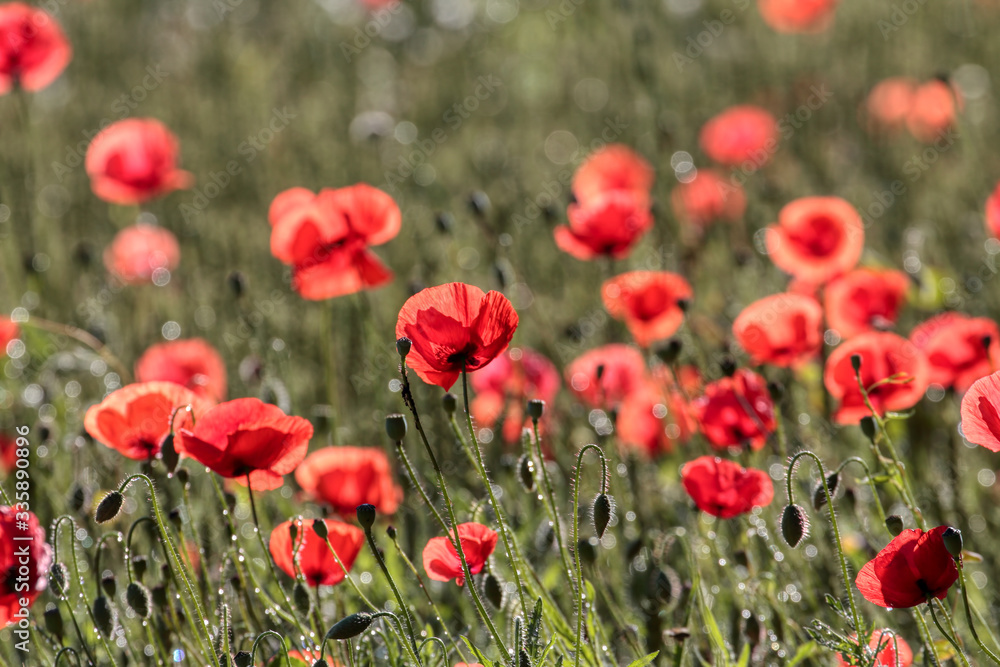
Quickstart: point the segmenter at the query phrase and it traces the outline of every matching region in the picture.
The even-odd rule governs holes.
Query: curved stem
[[[80,663],[79,656],[75,649],[71,647],[65,647],[60,649],[56,655],[53,663],[53,667],[58,667],[60,660],[65,653],[66,655],[71,654],[76,662],[77,667],[80,667]]]
[[[959,642],[952,624],[950,632],[944,628],[937,615],[934,602],[941,603],[935,599],[930,599],[928,606],[930,609],[932,617],[939,631],[952,645],[955,649],[965,667],[971,667],[962,647]]]
[[[558,509],[553,486],[547,468],[541,447],[538,420],[532,419],[534,445],[542,475],[543,503],[551,516],[561,559],[569,579],[574,582],[573,569],[569,561],[568,550],[564,543]]]
[[[414,653],[418,651],[414,630],[407,606],[396,584],[385,563],[372,534],[370,527],[366,527],[364,531],[369,547],[388,582],[392,592],[400,608],[401,613],[405,621]]]
[[[912,609],[914,618],[917,622],[921,638],[925,645],[925,650],[932,658],[935,667],[942,667],[934,646],[934,642],[922,613],[917,606]]]
[[[882,525],[884,526],[886,521],[886,516],[884,510],[877,492],[877,488],[872,477],[870,469],[865,461],[859,457],[850,457],[842,462],[835,472],[840,473],[849,463],[855,463],[859,465],[864,469],[866,476],[866,481],[872,493]]]
[[[574,666],[579,667],[582,653],[582,635],[583,621],[585,614],[585,593],[579,549],[579,498],[581,482],[581,470],[583,457],[587,452],[592,450],[598,452],[602,463],[602,474],[601,493],[605,494],[607,490],[607,461],[602,449],[594,444],[588,444],[581,449],[577,456],[576,475],[574,486],[573,525],[573,539],[577,597],[577,611],[575,649]]]
[[[127,367],[110,351],[106,345],[88,332],[73,326],[55,322],[32,316],[22,323],[46,331],[70,337],[88,347],[104,359],[109,366],[114,367],[121,379],[123,387],[131,381],[131,375]]]
[[[272,630],[266,630],[257,636],[251,648],[251,664],[256,664],[256,654],[260,644],[265,637],[272,636],[278,640],[280,647],[285,659],[286,667],[291,667],[288,651],[283,636]]]
[[[982,651],[995,663],[1000,665],[1000,658],[982,642],[977,631],[972,614],[970,602],[968,597],[967,584],[962,559],[957,557],[956,562],[959,574],[962,598],[964,607],[966,614],[967,623],[974,638]]]

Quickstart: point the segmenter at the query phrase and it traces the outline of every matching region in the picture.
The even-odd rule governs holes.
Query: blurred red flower
[[[687,442],[697,427],[682,394],[676,387],[653,381],[648,381],[627,395],[619,408],[616,423],[618,437],[624,446],[637,448],[650,457],[674,451],[676,443]]]
[[[973,318],[957,312],[945,312],[924,322],[913,329],[909,337],[910,341],[926,355],[929,365],[929,383],[953,389],[962,394],[977,380],[1000,368],[1000,329],[995,321],[987,318]]]
[[[339,446],[322,448],[309,454],[295,470],[295,481],[311,496],[332,507],[334,511],[342,516],[353,516],[358,506],[362,504],[372,504],[381,514],[394,514],[403,495],[402,489],[394,482],[390,462],[384,451],[376,448]]]
[[[874,86],[866,99],[865,106],[869,131],[879,131],[883,130],[894,131],[904,127],[913,105],[917,82],[909,77],[894,77],[883,80]]]
[[[0,357],[6,356],[9,343],[20,337],[20,329],[18,324],[9,318],[0,316]]]
[[[793,293],[782,293],[769,296],[751,303],[738,315],[733,324],[733,334],[739,344],[750,356],[753,364],[770,364],[780,367],[796,367],[813,359],[820,350],[823,343],[823,310],[815,298]]]
[[[71,60],[72,49],[62,30],[53,17],[44,11],[19,2],[13,2],[0,5],[0,94],[5,94],[17,85],[28,91],[38,91],[50,85],[62,72]]]
[[[747,369],[739,369],[730,377],[724,377],[707,385],[702,396],[694,400],[691,407],[703,433],[711,445],[717,449],[747,446],[754,450],[760,450],[766,442],[767,438],[775,429],[774,407],[763,377]]]
[[[582,205],[590,204],[608,192],[620,192],[631,194],[635,200],[648,206],[649,195],[654,181],[654,172],[649,163],[630,148],[621,144],[611,144],[592,153],[579,167],[573,177],[572,188],[576,201]]]
[[[423,566],[429,578],[433,580],[446,582],[454,579],[459,586],[464,586],[465,576],[458,553],[447,537],[434,537],[429,540],[422,553]],[[497,546],[498,534],[484,525],[472,522],[459,524],[457,528],[457,534],[471,574],[479,574]]]
[[[803,33],[812,34],[822,32],[829,28],[833,22],[838,0],[758,0],[758,9],[765,22],[775,31],[783,33]]]
[[[225,400],[227,389],[227,379],[224,361],[216,349],[203,339],[195,338],[167,342],[151,345],[135,364],[135,374],[137,382],[160,381],[168,381],[184,386],[200,396],[213,402]]]
[[[558,225],[554,231],[556,246],[579,260],[589,260],[602,256],[620,259],[627,256],[636,242],[652,228],[653,221],[648,209],[648,200],[624,191],[609,191],[583,203],[570,204],[567,213],[569,225]]]
[[[889,329],[894,325],[910,285],[910,279],[905,273],[895,270],[861,268],[850,271],[828,283],[823,294],[827,325],[838,332],[842,338],[849,338],[868,331]]]
[[[1000,453],[1000,371],[981,378],[973,383],[962,399],[961,408],[961,429],[966,440]]]
[[[917,529],[908,529],[901,532],[858,572],[855,583],[864,598],[875,605],[888,608],[911,608],[927,602],[932,598],[944,599],[949,589],[958,579],[958,572],[955,562],[945,546],[942,536],[948,526],[939,526],[927,532]]]
[[[292,188],[277,195],[270,206],[269,221],[272,226],[271,251],[276,258],[293,267],[293,285],[303,298],[317,300],[327,299],[381,286],[390,281],[394,275],[368,247],[383,244],[396,237],[401,227],[401,211],[391,196],[376,188],[363,183],[337,189],[322,189],[317,196],[305,188]]]
[[[193,428],[188,428],[188,419],[178,428],[176,445],[177,451],[193,458],[223,477],[230,478],[246,486],[248,474],[253,490],[268,490],[280,487],[283,482],[282,476],[294,470],[305,457],[313,430],[312,425],[304,418],[286,415],[280,408],[253,398],[241,398],[214,406],[197,419]]]
[[[675,216],[684,223],[701,227],[707,226],[716,221],[736,221],[743,217],[746,207],[746,195],[741,185],[737,182],[729,182],[718,170],[708,169],[699,169],[693,180],[678,185],[671,193],[671,202]]]
[[[746,162],[752,163],[754,169],[762,167],[770,158],[777,146],[778,140],[777,122],[773,115],[765,109],[751,105],[741,105],[728,108],[705,123],[701,130],[699,140],[701,148],[708,157],[719,164],[733,167],[742,165]]]
[[[713,516],[724,519],[732,518],[749,512],[756,506],[764,507],[770,504],[774,494],[771,478],[764,471],[744,468],[734,462],[711,456],[703,456],[684,464],[681,471],[682,483],[686,491],[699,509]]]
[[[825,386],[832,396],[841,402],[834,416],[835,422],[843,424],[857,424],[861,418],[871,414],[863,399],[850,358],[858,354],[861,358],[861,379],[868,392],[869,401],[880,416],[889,411],[904,410],[913,406],[921,399],[928,386],[928,363],[923,353],[914,345],[897,334],[886,332],[867,332],[850,339],[834,349],[827,360],[824,375]],[[893,376],[898,376],[896,381],[882,382]],[[872,388],[875,383],[881,383],[876,387]]]
[[[907,128],[916,139],[928,143],[938,140],[943,134],[955,124],[960,103],[957,91],[947,82],[938,79],[934,79],[920,85],[915,88],[911,107],[906,119]]]
[[[625,397],[644,383],[648,376],[646,364],[641,352],[633,346],[621,344],[609,344],[586,352],[571,362],[565,372],[566,380],[574,394],[590,408],[612,408],[617,406]]]
[[[691,286],[681,275],[665,271],[633,271],[613,277],[603,283],[602,296],[606,308],[613,317],[624,321],[629,331],[639,345],[645,347],[656,341],[668,338],[674,334],[682,324],[687,303],[693,296]]]
[[[13,472],[16,468],[16,464],[18,459],[17,448],[17,435],[0,432],[0,469],[7,473]]]
[[[987,232],[995,238],[1000,238],[1000,182],[996,187],[987,200],[985,206],[985,219]]]
[[[108,271],[123,282],[129,284],[140,284],[152,282],[154,272],[160,268],[171,272],[180,262],[180,248],[176,238],[169,230],[152,224],[140,223],[120,230],[103,254],[104,265]]]
[[[46,533],[35,514],[28,512],[19,512],[10,507],[0,505],[0,572],[5,573],[0,582],[0,626],[6,626],[19,621],[15,616],[22,608],[22,599],[30,606],[47,587],[47,576],[53,561],[52,547],[46,542]]]
[[[89,146],[86,155],[85,166],[94,194],[105,201],[115,204],[129,205],[140,204],[179,189],[188,188],[194,182],[191,174],[178,168],[179,154],[179,141],[164,124],[154,119],[126,119],[110,125],[97,134]]]
[[[347,577],[324,540],[315,533],[312,520],[296,519],[297,539],[293,545],[289,528],[294,524],[291,520],[280,523],[272,531],[268,546],[275,563],[281,570],[293,578],[297,578],[297,571],[301,572],[307,584],[312,587],[333,586],[343,581]],[[329,541],[346,570],[351,570],[365,540],[363,531],[355,526],[331,519],[325,519]]]
[[[807,283],[815,285],[822,284],[853,268],[860,258],[864,244],[864,230],[861,218],[849,203],[839,197],[806,197],[792,201],[781,209],[777,223],[767,227],[765,237],[767,251],[778,268]]]
[[[172,417],[179,408],[190,406],[196,419],[200,418],[209,406],[203,399],[183,386],[170,382],[155,381],[130,384],[111,393],[100,403],[89,408],[85,414],[84,427],[87,433],[97,441],[117,451],[127,458],[144,461],[152,458],[159,454],[162,443],[170,431]],[[177,415],[177,426],[182,422],[183,411]]]
[[[518,325],[518,316],[510,302],[503,294],[493,291],[484,294],[478,287],[460,283],[449,283],[424,289],[408,299],[400,310],[395,332],[397,338],[408,337],[412,344],[407,363],[425,382],[449,389],[456,381],[464,368],[471,372],[484,367],[506,349]]]
[[[880,646],[882,647],[875,656],[875,661],[873,667],[909,667],[913,662],[913,653],[908,644],[896,633],[889,629],[875,629],[872,634],[868,645],[873,655]],[[847,662],[842,654],[838,661],[838,667],[849,667],[851,663]],[[856,635],[852,635],[852,639],[857,640]]]
[[[527,400],[539,399],[549,403],[555,399],[560,386],[559,372],[553,363],[542,354],[527,348],[511,348],[468,377],[475,394],[470,406],[475,422],[480,425],[491,429],[503,413],[507,413],[502,429],[503,440],[518,443],[523,427],[530,427],[530,421],[526,425],[525,405]]]

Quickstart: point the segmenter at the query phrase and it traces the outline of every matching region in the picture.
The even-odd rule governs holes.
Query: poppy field
[[[1000,160],[987,148],[1000,142],[1000,107],[991,81],[1000,61],[1000,5],[994,0],[852,2],[833,0],[373,0],[207,1],[46,0],[0,4],[0,666],[669,667],[1000,665],[1000,281]]]

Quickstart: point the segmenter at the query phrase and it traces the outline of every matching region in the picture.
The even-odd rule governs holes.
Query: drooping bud
[[[736,371],[738,367],[735,359],[728,354],[723,356],[719,363],[722,374],[727,377],[731,377]]]
[[[775,381],[769,381],[767,384],[767,390],[773,402],[780,402],[783,398],[785,394],[785,388],[782,383]]]
[[[654,352],[661,362],[668,365],[673,364],[679,356],[682,349],[682,342],[678,339],[674,338],[656,346]]]
[[[356,510],[358,520],[361,525],[366,531],[370,530],[376,519],[377,514],[376,509],[373,505],[367,503],[358,506]]]
[[[526,491],[530,492],[534,490],[535,486],[534,469],[534,465],[533,461],[529,455],[523,454],[519,459],[517,464],[518,478],[522,486]]]
[[[599,539],[602,538],[614,512],[614,505],[613,498],[607,494],[601,493],[595,499],[592,508],[592,519],[596,534]]]
[[[175,475],[178,480],[181,484],[183,489],[188,487],[189,481],[189,471],[185,468],[181,468],[175,471]]]
[[[45,610],[43,616],[45,626],[48,632],[60,639],[63,637],[64,629],[63,620],[58,607],[53,607]]]
[[[813,492],[812,502],[814,509],[818,511],[826,505],[828,499],[825,491],[823,482],[819,481],[815,486]],[[827,476],[826,481],[826,486],[829,490],[830,497],[835,496],[839,485],[839,474],[835,472]]]
[[[324,519],[315,519],[312,524],[312,528],[315,534],[322,540],[326,540],[328,536],[328,527]]]
[[[174,433],[169,433],[164,440],[161,446],[160,457],[162,462],[168,473],[172,474],[176,469],[180,459],[174,443]]]
[[[402,337],[396,340],[396,348],[397,352],[401,359],[405,359],[409,353],[411,348],[412,343],[410,339],[406,337]]]
[[[862,359],[861,355],[857,354],[852,354],[850,358],[851,365],[856,374],[860,371],[862,364]]]
[[[108,597],[114,597],[117,591],[116,580],[113,574],[108,574],[101,579],[101,588]]]
[[[876,420],[872,416],[867,415],[860,420],[859,424],[861,429],[864,434],[870,441],[874,442],[878,431]]]
[[[137,580],[142,581],[148,569],[148,561],[143,555],[138,555],[133,557],[131,562],[134,575]]]
[[[489,572],[483,580],[483,595],[496,610],[501,610],[503,601],[503,590],[497,577]]]
[[[457,408],[457,397],[449,392],[443,395],[442,400],[442,405],[445,411],[449,416],[454,414]]]
[[[407,422],[404,414],[389,414],[385,420],[385,429],[388,436],[393,442],[399,442],[403,441],[407,433]]]
[[[359,635],[365,631],[371,625],[375,618],[373,614],[366,612],[359,612],[344,618],[333,625],[326,634],[325,640],[343,640],[350,639]]]
[[[901,516],[893,514],[886,517],[885,523],[888,531],[893,537],[898,536],[902,531],[904,527],[904,523]]]
[[[942,539],[947,550],[952,557],[957,559],[960,558],[963,550],[963,538],[960,530],[953,527],[948,527],[942,534]]]
[[[312,607],[311,599],[305,585],[301,581],[297,581],[293,589],[293,602],[296,608],[302,616],[308,616]]]
[[[298,534],[298,524],[296,521],[292,521],[289,525],[288,529],[291,543],[294,545],[296,542]]]
[[[83,507],[86,500],[86,493],[83,487],[78,484],[74,484],[70,494],[69,506],[73,512],[77,512]]]
[[[386,528],[386,533],[390,540],[395,541],[397,537],[397,531],[394,526],[391,525]]]
[[[130,582],[126,589],[125,597],[127,605],[141,618],[148,618],[150,614],[150,594],[146,587],[139,583],[135,582]]]
[[[791,504],[786,506],[782,513],[781,522],[781,532],[784,539],[789,546],[793,548],[797,547],[804,537],[808,534],[809,522],[808,516],[803,508],[796,504]]]
[[[324,659],[318,659],[313,663],[312,667],[329,667],[329,663]]]
[[[107,598],[103,596],[98,596],[94,601],[92,611],[96,626],[103,636],[109,637],[114,629],[115,619],[115,613]]]
[[[233,661],[236,667],[252,667],[253,662],[252,658],[252,654],[246,651],[240,651],[234,655]]]
[[[237,271],[233,271],[227,276],[227,281],[229,288],[235,297],[238,299],[246,292],[247,286],[247,280],[245,275],[241,272]]]
[[[107,494],[98,505],[95,514],[95,521],[100,524],[106,523],[117,517],[122,507],[124,500],[123,494],[116,490]]]
[[[66,565],[61,562],[57,562],[51,566],[49,574],[49,582],[52,592],[59,598],[65,597],[69,590],[69,574]]]
[[[160,584],[153,587],[150,591],[153,604],[157,607],[162,609],[166,607],[168,602],[167,589],[165,584]]]
[[[538,399],[532,399],[527,402],[526,411],[528,417],[537,423],[543,415],[545,407],[545,401]]]

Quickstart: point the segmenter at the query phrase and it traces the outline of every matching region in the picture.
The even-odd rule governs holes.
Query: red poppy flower
[[[386,243],[398,234],[401,224],[401,213],[395,201],[387,194],[364,183],[338,189],[323,189],[317,196],[303,188],[291,188],[275,197],[269,211],[269,220],[272,226],[271,249],[273,255],[293,268],[293,285],[303,298],[314,300],[327,299],[381,286],[392,279],[392,274],[368,247]]]
[[[710,515],[724,519],[732,518],[750,512],[756,506],[768,506],[772,500],[774,493],[771,479],[764,471],[744,468],[733,462],[710,456],[702,456],[684,465],[681,472],[683,486],[698,508]]]
[[[748,305],[733,322],[733,332],[737,342],[750,354],[753,364],[770,364],[781,367],[796,367],[813,359],[820,350],[823,343],[823,310],[813,297],[792,293],[782,293],[763,298]]]
[[[635,447],[652,457],[674,451],[676,444],[686,442],[697,427],[682,395],[675,387],[666,388],[655,382],[648,382],[627,395],[619,408],[616,423],[619,440],[627,447]]]
[[[741,185],[736,182],[731,182],[716,170],[708,169],[700,169],[691,181],[679,184],[671,193],[671,202],[676,217],[683,222],[700,227],[707,226],[716,221],[736,221],[743,217],[746,207],[746,195]]]
[[[860,216],[848,202],[836,197],[807,197],[795,200],[781,209],[777,223],[767,227],[765,238],[767,250],[777,267],[797,278],[812,284],[822,284],[853,268],[860,258],[864,243],[864,230]]]
[[[223,359],[216,349],[203,339],[195,338],[191,339],[170,341],[150,346],[136,362],[135,375],[138,382],[157,381],[168,381],[184,386],[200,396],[216,403],[225,399],[227,388],[226,368]]]
[[[27,600],[27,606],[31,605],[47,587],[47,575],[52,565],[52,548],[46,541],[46,534],[37,517],[32,512],[17,512],[13,507],[1,506],[0,511],[0,570],[4,575],[0,580],[0,626],[5,626],[19,621],[14,615],[20,613],[22,600]]]
[[[647,347],[652,343],[672,336],[683,323],[685,308],[693,293],[690,284],[680,275],[665,271],[633,271],[613,277],[602,285],[602,296],[606,308],[614,318],[624,320],[629,331],[640,346]]]
[[[590,260],[600,256],[608,256],[617,259],[626,257],[631,249],[652,226],[653,221],[648,209],[648,202],[624,191],[610,191],[584,203],[570,204],[567,213],[569,224],[557,226],[554,231],[555,242],[560,249],[581,260]]]
[[[611,144],[591,154],[579,167],[573,177],[572,190],[577,202],[584,205],[592,202],[611,191],[623,192],[633,195],[637,201],[647,203],[654,179],[654,172],[649,163],[627,146],[619,144]]]
[[[292,521],[286,521],[279,524],[272,531],[269,542],[269,550],[277,567],[295,579],[299,571],[310,587],[333,586],[343,581],[346,575],[324,540],[315,533],[312,520],[296,519],[297,537],[294,546],[289,531]],[[325,519],[329,541],[344,567],[350,572],[365,540],[363,531],[355,526],[331,519]]]
[[[715,449],[748,446],[755,451],[763,448],[769,434],[775,430],[774,408],[764,378],[747,369],[739,369],[730,377],[724,377],[707,385],[703,395],[692,402],[692,410],[706,438]]]
[[[53,17],[44,11],[19,2],[0,5],[0,94],[8,93],[16,84],[28,91],[38,91],[48,86],[61,74],[71,59],[72,49],[62,30]]]
[[[861,268],[849,272],[829,283],[824,291],[824,304],[828,326],[838,332],[842,338],[849,338],[868,331],[888,329],[895,324],[899,310],[904,302],[910,285],[910,278],[901,271]]]
[[[980,445],[995,452],[1000,452],[1000,372],[985,376],[974,382],[962,399],[961,410],[961,428],[965,439],[974,444]]]
[[[110,203],[126,205],[140,204],[176,190],[190,187],[193,181],[191,174],[178,168],[179,144],[176,138],[164,124],[154,119],[127,119],[112,124],[96,135],[87,150],[85,165],[95,195]]]
[[[888,130],[893,131],[902,128],[905,124],[913,105],[917,82],[909,77],[892,77],[879,82],[870,92],[865,103],[865,107],[870,131]]]
[[[160,270],[172,271],[180,262],[180,248],[176,238],[169,230],[148,223],[140,223],[120,230],[104,253],[103,258],[106,269],[123,282],[129,284],[140,284],[153,282],[154,272]]]
[[[526,426],[525,404],[527,400],[538,399],[548,402],[554,401],[560,386],[560,375],[554,364],[542,354],[526,348],[512,348],[492,361],[481,369],[470,375],[469,379],[475,395],[470,406],[475,422],[490,429],[505,411],[506,417],[502,429],[503,439],[508,442],[516,442],[520,439],[522,428]]]
[[[172,382],[143,382],[128,385],[111,393],[100,403],[89,408],[85,416],[84,428],[91,437],[127,457],[136,460],[149,460],[158,454],[163,441],[170,432],[172,416],[179,409],[190,405],[196,419],[200,417],[208,407],[204,400],[186,388]],[[178,414],[178,426],[183,415]]]
[[[701,129],[699,140],[701,148],[710,159],[725,166],[738,166],[749,161],[757,168],[763,166],[777,147],[778,137],[777,122],[773,115],[760,107],[749,105],[741,105],[729,108],[709,120]]]
[[[800,33],[813,34],[825,31],[832,25],[838,0],[759,0],[758,8],[764,21],[775,31],[783,33]]]
[[[178,429],[176,445],[178,452],[188,455],[222,476],[246,485],[248,476],[253,489],[268,490],[280,487],[283,483],[282,476],[294,470],[303,461],[314,430],[308,420],[295,416],[288,416],[278,407],[253,398],[241,398],[216,405],[199,418],[192,429],[187,427],[187,422]]]
[[[381,448],[345,447],[325,447],[309,454],[295,470],[295,480],[308,494],[332,507],[334,511],[343,516],[353,516],[358,505],[371,504],[382,514],[394,514],[403,495],[402,490],[393,480],[389,459]]]
[[[644,358],[639,350],[632,346],[621,344],[611,344],[588,351],[570,363],[565,372],[567,382],[575,395],[588,406],[594,408],[609,408],[617,406],[629,393],[638,388],[646,381],[648,374]]]
[[[19,325],[7,317],[0,317],[0,357],[7,355],[7,346],[14,340],[19,338],[20,334]]]
[[[906,120],[907,128],[916,139],[928,143],[933,142],[955,124],[960,101],[956,90],[946,82],[935,79],[918,86],[914,92],[912,105]]]
[[[518,316],[510,302],[503,294],[493,291],[484,294],[479,288],[461,283],[450,283],[424,289],[408,299],[400,310],[396,327],[396,338],[408,337],[413,344],[406,362],[425,382],[449,389],[456,381],[464,368],[471,371],[484,367],[506,349],[518,325]]]
[[[5,433],[0,433],[0,467],[7,473],[14,472],[18,458],[17,450],[20,448],[17,445],[17,436]]]
[[[923,397],[928,385],[928,365],[924,354],[909,341],[893,333],[883,332],[867,332],[850,339],[832,351],[827,361],[824,376],[825,387],[841,403],[834,417],[839,424],[857,424],[861,418],[870,414],[859,388],[851,360],[852,355],[860,355],[862,362],[860,371],[863,385],[868,389],[869,400],[878,414],[883,415],[888,411],[904,410],[913,406]],[[882,382],[893,376],[897,377],[896,381]]]
[[[936,316],[914,328],[909,337],[910,341],[926,355],[929,365],[929,383],[939,385],[944,388],[953,388],[962,394],[977,380],[1000,368],[1000,329],[993,320],[986,318],[972,318],[957,312],[947,312]]]
[[[464,571],[457,551],[447,537],[436,537],[429,540],[423,551],[423,566],[429,578],[436,581],[445,581],[455,580],[460,587],[465,583]],[[478,574],[483,568],[496,547],[498,534],[484,525],[470,522],[457,525],[457,534],[471,574]]]
[[[888,629],[876,629],[872,634],[868,645],[870,650],[869,654],[875,658],[873,667],[909,667],[913,662],[913,653],[908,644],[897,634],[893,631]],[[850,663],[845,660],[842,654],[838,661],[838,667],[849,667]],[[856,639],[856,635],[852,635],[852,639]],[[881,645],[882,649],[878,650]]]
[[[864,598],[873,604],[888,608],[909,608],[928,602],[931,598],[944,599],[949,589],[958,580],[958,571],[953,558],[945,546],[942,536],[948,526],[939,526],[927,532],[917,529],[908,529],[901,532],[858,572],[855,583]]]
[[[995,238],[1000,238],[1000,183],[999,183],[987,200],[985,207],[985,219],[987,232]]]

